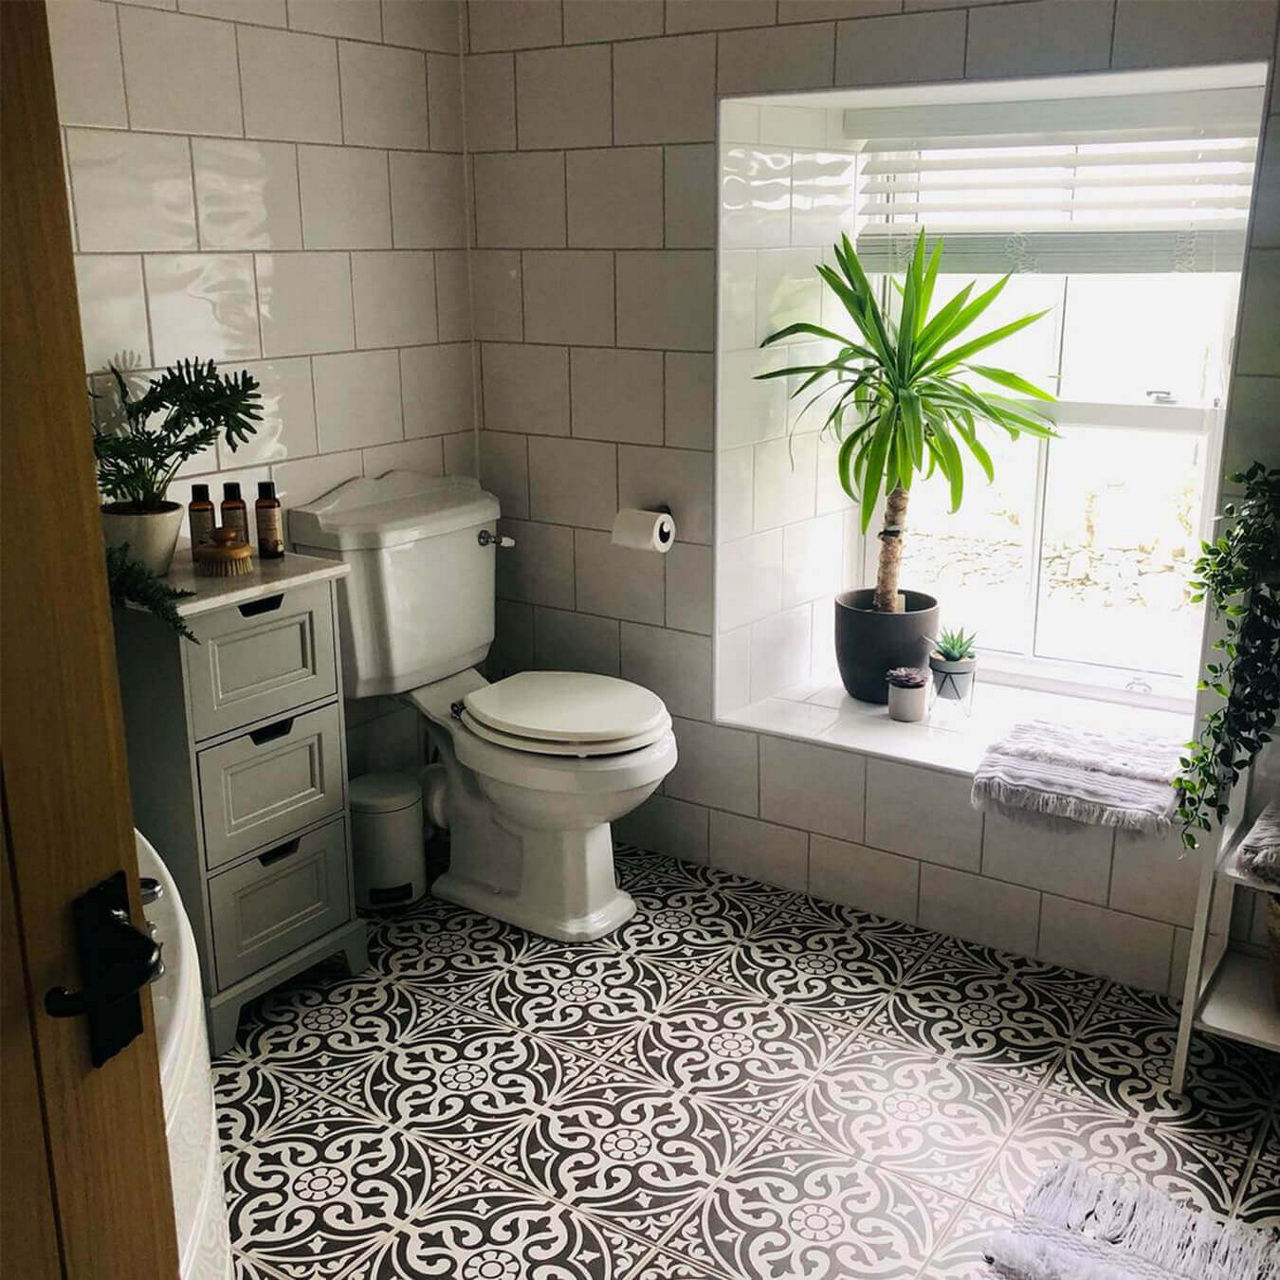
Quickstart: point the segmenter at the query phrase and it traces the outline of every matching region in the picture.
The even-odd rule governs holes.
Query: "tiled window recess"
[[[980,1256],[986,1232],[1007,1223],[1038,1174],[1064,1155],[1150,1182],[1179,1201],[1258,1224],[1280,1223],[1280,1081],[1268,1056],[1239,1043],[1197,1036],[1186,1094],[1167,1087],[1177,1015],[1168,1000],[1130,987],[701,867],[622,848],[617,863],[639,911],[610,939],[565,947],[431,899],[372,929],[373,971],[353,979],[318,972],[261,1000],[242,1026],[240,1045],[214,1066],[231,1230],[242,1280],[288,1277],[560,1277],[564,1280],[739,1280],[807,1275],[965,1280],[987,1273]]]
[[[464,68],[467,143],[475,183],[474,324],[482,374],[481,473],[519,546],[501,559],[495,671],[563,667],[623,675],[655,689],[674,713],[681,761],[658,794],[623,824],[624,833],[649,847],[1071,964],[1164,992],[1180,980],[1191,922],[1190,867],[1173,843],[1086,834],[1064,846],[1025,830],[986,829],[966,798],[975,748],[939,732],[915,763],[877,759],[834,707],[789,702],[767,728],[716,723],[717,716],[829,667],[829,595],[843,570],[843,527],[829,455],[812,434],[797,437],[797,472],[788,469],[781,395],[738,382],[720,388],[722,423],[725,397],[776,396],[769,424],[714,454],[713,426],[717,322],[725,365],[759,360],[751,346],[811,286],[797,272],[835,228],[822,185],[850,163],[816,112],[732,112],[717,134],[721,99],[809,89],[1252,60],[1274,47],[1274,0],[1196,4],[1101,0],[1096,4],[833,4],[802,0],[675,0],[671,3],[473,3]],[[1272,406],[1280,383],[1280,346],[1270,339],[1280,298],[1277,189],[1263,160],[1227,432],[1227,462],[1277,449]],[[611,547],[607,528],[617,506],[670,504],[681,532],[675,549],[661,558]],[[716,317],[718,144],[739,152],[735,177],[743,218],[719,228],[739,306]],[[721,618],[719,671],[713,662],[713,564],[726,598],[746,612]],[[753,188],[766,208],[754,221],[744,207]],[[796,757],[788,785],[776,761]],[[785,216],[793,188],[807,204]],[[828,734],[821,746],[787,740]]]
[[[187,464],[169,496],[185,503],[191,481],[237,480],[251,502],[258,480],[273,479],[286,508],[311,500],[347,478],[405,466],[435,474],[475,472],[475,438],[457,7],[437,0],[290,0],[183,0],[181,12],[94,0],[53,0],[48,9],[72,209],[85,355],[98,414],[116,404],[107,363],[141,373],[184,357],[214,358],[226,368],[248,368],[262,384],[265,414],[256,436],[234,453],[220,448]],[[352,771],[412,765],[420,759],[416,713],[375,702],[352,708],[349,745]]]

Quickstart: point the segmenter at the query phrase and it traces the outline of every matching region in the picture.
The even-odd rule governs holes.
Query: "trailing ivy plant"
[[[119,422],[94,427],[94,448],[100,489],[106,496],[133,513],[161,510],[168,487],[182,464],[222,439],[232,451],[256,432],[261,416],[261,397],[257,380],[245,370],[230,374],[220,374],[214,361],[182,360],[151,380],[144,394],[135,398],[124,376],[114,365],[110,366],[118,391],[121,413]]]
[[[133,604],[146,609],[181,635],[194,642],[198,642],[177,611],[176,601],[196,594],[190,591],[174,588],[155,575],[147,566],[129,556],[129,547],[127,543],[106,548],[107,575],[111,606],[118,607]]]
[[[1188,743],[1176,784],[1183,843],[1190,849],[1198,846],[1198,832],[1209,832],[1215,817],[1220,823],[1227,815],[1233,787],[1269,739],[1280,707],[1280,470],[1255,462],[1247,471],[1229,476],[1230,482],[1244,488],[1244,499],[1223,508],[1230,525],[1214,541],[1205,543],[1194,567],[1191,599],[1198,603],[1207,599],[1214,614],[1222,619],[1223,635],[1212,644],[1222,657],[1207,663],[1199,689],[1216,693],[1225,701],[1207,716],[1198,739]]]

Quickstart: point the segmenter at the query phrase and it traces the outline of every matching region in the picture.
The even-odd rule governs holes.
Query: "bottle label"
[[[211,540],[212,531],[215,526],[215,512],[211,509],[195,509],[189,511],[189,528],[193,560],[195,548],[202,543]]]
[[[279,558],[284,555],[283,522],[282,508],[275,506],[256,509],[256,519],[259,557],[264,559]]]
[[[245,542],[249,541],[247,509],[243,506],[237,507],[230,507],[224,504],[222,510],[223,527],[235,529],[240,540]]]

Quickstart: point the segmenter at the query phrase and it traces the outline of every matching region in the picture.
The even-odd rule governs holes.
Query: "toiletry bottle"
[[[258,497],[255,503],[255,516],[259,558],[264,560],[284,557],[283,516],[281,504],[275,493],[274,482],[259,482]]]
[[[242,497],[239,483],[229,481],[223,485],[224,492],[221,507],[222,526],[236,530],[237,537],[244,542],[249,543],[248,519],[247,506]]]
[[[208,484],[194,484],[188,510],[192,558],[195,559],[195,550],[198,545],[209,540],[216,523],[215,505],[210,499]]]

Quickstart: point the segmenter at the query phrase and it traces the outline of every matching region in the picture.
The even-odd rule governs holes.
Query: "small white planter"
[[[159,511],[139,513],[117,510],[122,504],[111,503],[102,505],[101,514],[106,547],[128,544],[130,558],[141,562],[159,577],[168,573],[181,528],[183,512],[182,505],[167,501]]]
[[[949,661],[936,654],[930,655],[930,666],[937,696],[942,699],[964,702],[968,699],[975,677],[976,659],[972,658],[954,661]]]
[[[904,722],[918,722],[924,719],[927,711],[929,689],[927,684],[912,688],[906,688],[890,684],[888,688],[888,710],[891,719]]]

